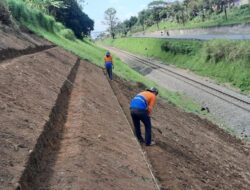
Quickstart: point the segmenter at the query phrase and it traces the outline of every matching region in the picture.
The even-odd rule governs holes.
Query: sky
[[[95,22],[94,31],[95,32],[99,32],[104,31],[108,28],[104,24],[103,26],[102,21],[104,21],[104,12],[109,8],[114,8],[117,12],[116,14],[120,22],[121,21],[125,21],[123,20],[128,19],[132,16],[137,16],[138,13],[147,7],[148,4],[154,0],[85,0],[85,3],[83,11],[84,12]]]

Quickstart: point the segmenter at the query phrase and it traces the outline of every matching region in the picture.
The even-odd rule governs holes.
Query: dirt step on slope
[[[40,38],[33,34],[29,33],[26,33],[29,31],[23,31],[14,29],[7,26],[3,25],[0,24],[0,62],[7,59],[13,58],[18,56],[37,52],[53,47],[54,45],[48,41],[44,39]]]
[[[24,56],[15,59],[2,62],[0,66],[0,103],[1,107],[0,118],[0,189],[7,190],[12,189],[20,184],[22,189],[124,189],[155,189],[155,185],[142,155],[125,117],[102,70],[91,64],[81,61],[74,85],[67,80],[67,76],[72,72],[72,68],[77,59],[75,56],[59,48],[54,48],[42,52]],[[74,86],[71,97],[67,90]]]
[[[100,190],[113,190],[117,189],[132,190],[141,189],[148,190],[155,189],[155,185],[142,155],[138,148],[140,148],[131,132],[130,127],[123,112],[120,108],[118,103],[108,82],[101,69],[89,63],[82,61],[79,67],[72,92],[69,101],[67,116],[67,120],[65,124],[64,129],[59,136],[61,137],[60,142],[60,146],[55,149],[44,157],[44,159],[39,162],[43,162],[41,171],[35,180],[29,182],[31,187],[26,189],[70,189],[79,190],[83,189]]]
[[[177,190],[182,190],[186,189],[191,190],[211,190],[215,189],[232,190],[250,190],[250,148],[249,144],[236,139],[225,132],[217,126],[193,114],[183,112],[172,105],[158,98],[157,103],[153,112],[152,119],[154,138],[156,142],[156,146],[145,148],[149,159],[154,169],[156,176],[162,185],[162,189]],[[119,101],[131,124],[132,123],[129,111],[129,103],[132,97],[139,92],[145,89],[138,85],[121,80],[116,78],[114,82],[112,82],[112,86]]]
[[[71,69],[76,61],[77,57],[59,48],[53,48],[53,49],[30,55],[23,56],[16,59],[5,61],[0,64],[0,148],[0,189],[6,190],[11,189],[15,186],[25,168],[25,165],[31,152],[35,147],[37,140],[44,129],[44,127],[49,118],[50,113],[56,101],[64,82],[69,74]]]
[[[3,25],[0,24],[0,51],[6,49],[12,49],[21,50],[38,46],[48,46],[53,44],[50,42],[35,35],[30,33],[26,33],[29,31],[26,31],[16,30],[7,26]]]

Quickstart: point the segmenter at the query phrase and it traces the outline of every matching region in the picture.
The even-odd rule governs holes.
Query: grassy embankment
[[[177,29],[184,29],[199,28],[203,28],[217,26],[221,26],[232,25],[237,24],[250,23],[250,5],[244,5],[240,7],[231,8],[233,9],[228,10],[228,19],[225,18],[224,12],[223,12],[219,14],[214,13],[211,15],[207,15],[205,21],[202,21],[201,15],[190,21],[187,21],[184,25],[175,21],[169,22],[171,21],[164,21],[159,23],[159,29],[158,29],[156,24],[151,26],[151,27],[146,28],[146,31],[150,31],[150,32],[154,31],[168,29],[166,30]],[[134,32],[142,31],[142,27],[138,27],[134,29],[133,33]]]
[[[122,39],[110,40],[105,40],[104,43],[110,45],[135,53],[159,59],[166,63],[175,65],[182,68],[189,69],[201,75],[210,77],[222,83],[228,83],[239,88],[243,92],[250,93],[250,41],[238,41],[218,40],[206,41],[188,40],[160,39],[138,38],[120,38]]]
[[[105,53],[104,49],[99,48],[92,43],[86,40],[83,41],[76,39],[71,30],[67,29],[61,24],[55,21],[53,17],[44,14],[37,10],[31,9],[26,6],[22,1],[18,0],[8,0],[9,7],[11,11],[13,16],[21,23],[37,34],[41,36],[75,54],[79,56],[83,59],[88,60],[93,63],[99,66],[103,67],[103,57]],[[114,72],[119,76],[127,80],[131,81],[140,82],[148,86],[156,86],[152,81],[148,80],[138,73],[131,69],[117,58],[115,58],[115,67]],[[159,87],[161,96],[186,111],[191,112],[199,112],[199,107],[187,98],[183,97],[179,94],[170,92],[166,90]]]

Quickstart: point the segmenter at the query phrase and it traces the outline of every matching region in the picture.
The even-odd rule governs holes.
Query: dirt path
[[[176,190],[177,189],[191,189],[195,190],[202,189],[222,189],[233,190],[235,189],[246,190],[250,189],[250,150],[248,145],[227,134],[213,124],[194,115],[182,112],[172,105],[159,99],[152,117],[154,135],[157,145],[145,149],[152,164],[156,175],[162,185],[162,189]],[[117,79],[112,86],[129,120],[130,118],[128,105],[131,97],[144,88],[140,88],[135,84],[131,84]]]

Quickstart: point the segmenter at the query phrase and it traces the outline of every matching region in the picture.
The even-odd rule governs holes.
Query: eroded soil
[[[163,189],[225,189],[231,190],[234,189],[250,189],[250,162],[249,145],[238,140],[226,133],[208,121],[200,118],[192,114],[183,112],[167,102],[162,100],[158,100],[152,118],[154,137],[157,145],[145,149],[153,167],[156,175],[162,185]],[[116,79],[112,86],[131,124],[129,112],[129,102],[132,96],[145,89],[137,84],[129,83],[120,79]]]

